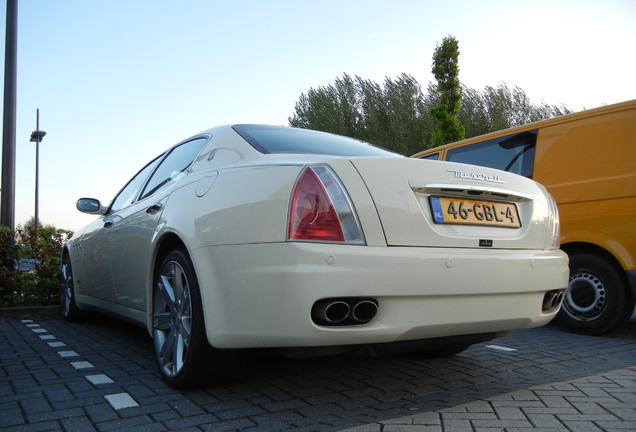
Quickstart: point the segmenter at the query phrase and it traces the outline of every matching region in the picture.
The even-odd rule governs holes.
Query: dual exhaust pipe
[[[311,313],[312,319],[315,324],[331,326],[341,326],[365,324],[369,322],[376,316],[378,309],[378,300],[371,298],[357,298],[332,298],[319,300],[313,305]],[[545,294],[542,304],[542,312],[550,312],[560,307],[564,299],[565,294],[565,290],[552,290]]]
[[[552,290],[547,292],[544,296],[542,307],[542,312],[547,312],[551,311],[560,307],[564,298],[565,294],[565,290],[564,289],[560,290]]]
[[[372,298],[331,298],[317,301],[312,308],[311,314],[313,322],[319,325],[339,326],[349,325],[364,324],[369,322],[376,316],[378,308],[378,301]]]

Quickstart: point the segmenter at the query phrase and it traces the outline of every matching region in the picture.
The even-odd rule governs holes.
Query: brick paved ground
[[[320,431],[493,431],[636,431],[636,322],[632,321],[621,330],[605,337],[589,337],[566,333],[553,326],[510,333],[507,337],[472,347],[464,353],[447,359],[424,359],[406,355],[377,358],[345,356],[293,361],[273,355],[250,355],[243,374],[228,386],[181,392],[167,387],[156,373],[150,338],[140,329],[103,317],[87,323],[71,325],[57,319],[0,320],[0,430],[21,431],[228,431],[232,430],[261,431],[303,430]]]

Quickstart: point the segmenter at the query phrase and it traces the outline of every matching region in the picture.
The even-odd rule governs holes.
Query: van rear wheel
[[[589,335],[599,335],[610,331],[628,320],[634,308],[634,301],[617,268],[605,260],[595,255],[587,254],[575,254],[570,256],[570,277],[566,297],[558,317],[558,322],[568,330]]]

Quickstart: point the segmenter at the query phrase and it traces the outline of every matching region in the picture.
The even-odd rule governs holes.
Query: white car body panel
[[[203,299],[209,342],[218,348],[315,346],[391,342],[456,335],[502,331],[539,326],[551,321],[555,313],[542,313],[540,305],[545,291],[562,288],[568,273],[567,263],[559,251],[520,251],[480,250],[478,254],[466,249],[340,246],[292,242],[251,245],[216,246],[197,249],[191,254],[201,278],[222,289],[205,290]],[[323,298],[350,296],[373,297],[379,299],[378,317],[363,326],[337,327],[320,327],[311,322],[309,310],[316,301]]]
[[[550,245],[555,218],[546,190],[529,179],[490,169],[398,157],[354,158],[306,154],[261,154],[227,126],[206,131],[211,137],[185,176],[157,196],[151,196],[113,214],[107,214],[74,235],[66,247],[74,265],[78,307],[85,309],[93,308],[112,313],[147,327],[152,335],[152,296],[153,274],[166,239],[180,239],[194,265],[201,292],[208,341],[216,348],[296,347],[382,343],[478,333],[499,332],[542,325],[552,320],[559,308],[541,311],[542,299],[547,291],[566,289],[568,274],[566,254]],[[333,170],[345,186],[363,230],[366,245],[286,241],[290,198],[296,180],[307,164],[325,164]],[[519,229],[434,224],[428,205],[429,186],[441,184],[516,191],[515,201],[523,221]],[[378,315],[365,325],[334,327],[317,325],[311,318],[312,305],[321,298],[370,296],[378,300]],[[479,171],[487,176],[494,176],[506,183],[490,183],[478,178],[455,178],[455,170]],[[113,229],[104,234],[102,227],[109,218],[132,214],[123,225],[116,219]],[[492,248],[478,247],[480,239],[493,240]],[[146,213],[157,201],[162,204],[160,211]],[[99,259],[100,253],[111,256],[110,264]],[[91,239],[96,235],[101,239],[98,247]]]

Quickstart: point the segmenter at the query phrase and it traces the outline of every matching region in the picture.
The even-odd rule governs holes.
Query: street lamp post
[[[38,205],[39,197],[39,144],[47,132],[39,130],[39,109],[37,109],[36,114],[36,130],[31,133],[30,142],[36,142],[36,156],[35,179],[35,205],[34,226],[37,231],[39,224],[39,203]]]

